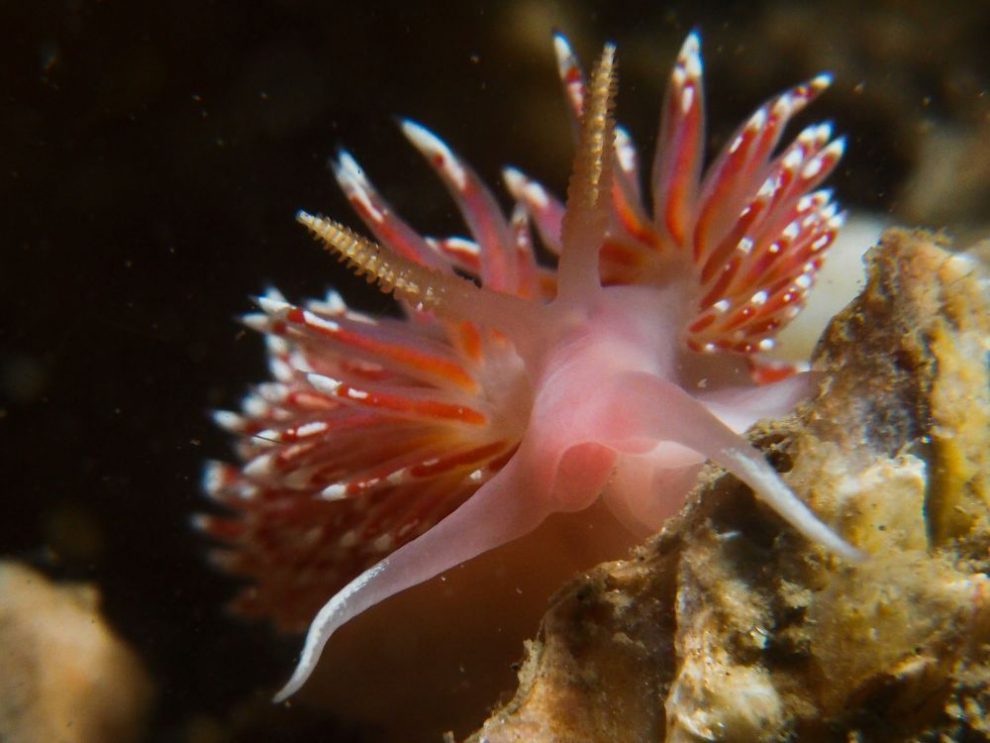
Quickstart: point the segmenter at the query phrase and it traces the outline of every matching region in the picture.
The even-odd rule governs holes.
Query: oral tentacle
[[[421,536],[400,548],[357,577],[322,607],[310,626],[301,656],[290,679],[274,698],[276,702],[284,701],[298,691],[314,671],[324,647],[334,632],[359,614],[393,595],[419,584],[479,555],[523,536],[536,528],[551,512],[551,504],[545,499],[535,497],[530,481],[532,477],[518,457],[513,457],[500,473],[451,514]]]
[[[652,456],[648,455],[620,457],[615,472],[604,492],[604,500],[610,511],[629,532],[644,539],[656,533],[666,519],[676,513],[683,505],[683,494],[689,492],[696,482],[702,462],[677,468],[658,468]],[[641,493],[651,493],[653,497],[644,499]]]
[[[675,385],[645,373],[630,372],[614,378],[607,393],[611,415],[602,425],[601,443],[625,452],[642,453],[650,448],[648,442],[675,441],[716,462],[753,489],[754,494],[810,540],[849,560],[860,561],[864,556],[840,537],[799,500],[757,449],[723,423],[700,402]],[[643,497],[656,497],[656,493],[646,493]]]
[[[716,391],[696,394],[695,398],[700,401],[725,424],[734,431],[739,432],[745,431],[759,419],[779,417],[788,413],[800,402],[807,399],[812,391],[814,382],[820,378],[819,373],[807,371],[799,372],[788,369],[789,373],[782,379],[759,386],[731,387]]]

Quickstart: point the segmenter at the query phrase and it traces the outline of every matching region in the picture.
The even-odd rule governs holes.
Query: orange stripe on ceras
[[[722,332],[734,330],[745,324],[758,314],[759,308],[747,304],[739,308],[727,318],[727,321],[723,323]]]
[[[399,414],[405,413],[428,418],[457,421],[474,425],[484,425],[487,421],[487,417],[478,411],[466,406],[430,400],[417,400],[395,395],[358,389],[343,383],[332,393],[335,397],[345,399],[358,405],[392,411]]]
[[[346,487],[347,496],[358,495],[367,490],[372,488],[394,472],[404,470],[412,477],[421,479],[429,478],[469,466],[474,468],[486,463],[493,457],[503,452],[507,445],[506,441],[499,441],[444,457],[428,457],[424,462],[397,469],[385,469],[371,474],[361,480],[349,482]]]
[[[709,327],[716,319],[714,314],[708,313],[703,315],[688,327],[688,332],[695,334],[699,333]]]
[[[487,460],[500,453],[506,447],[506,442],[498,441],[483,446],[446,457],[441,458],[429,464],[424,463],[410,467],[408,471],[413,477],[430,477],[445,471],[468,465],[478,464]]]
[[[546,300],[552,300],[557,294],[557,283],[555,274],[545,273],[541,273],[538,278],[539,290],[539,296]]]
[[[202,529],[213,538],[221,541],[230,542],[235,542],[245,534],[246,528],[242,521],[207,515],[202,519]]]
[[[620,243],[610,240],[606,240],[603,244],[600,250],[600,258],[607,260],[611,263],[630,268],[640,268],[643,262],[641,252]]]
[[[613,204],[622,227],[630,236],[655,250],[659,250],[663,247],[658,234],[652,225],[643,222],[636,213],[619,188],[614,188],[613,193]]]
[[[693,167],[692,161],[697,155],[700,128],[699,117],[700,93],[696,82],[689,82],[680,92],[682,96],[690,87],[692,91],[693,103],[685,118],[695,119],[692,123],[682,126],[683,139],[679,142],[675,153],[676,163],[672,169],[671,186],[668,192],[667,207],[663,216],[666,227],[676,244],[685,245],[690,219],[690,200],[694,184],[686,181],[682,174],[690,172]],[[681,106],[680,94],[672,105]]]
[[[410,250],[398,232],[387,219],[376,218],[365,206],[364,202],[358,198],[349,199],[353,208],[366,219],[374,222],[381,241],[395,249],[402,256],[418,262],[419,257],[414,250]]]
[[[727,246],[719,242],[712,251],[706,251],[714,226],[713,221],[718,211],[722,208],[728,197],[739,185],[740,174],[750,161],[753,147],[763,129],[754,131],[746,127],[740,135],[741,142],[730,154],[717,173],[706,176],[706,179],[717,176],[714,189],[707,197],[698,217],[695,229],[693,247],[693,255],[695,262],[706,261],[706,267],[712,264],[712,259],[715,253],[726,250]],[[759,212],[748,212],[742,219],[748,227],[763,211],[762,207]],[[755,200],[749,204],[751,211],[758,204]],[[744,222],[737,220],[736,226],[743,226]],[[716,262],[721,262],[725,258],[720,256]]]
[[[739,267],[740,261],[738,257],[734,256],[721,266],[721,274],[706,294],[699,303],[700,309],[706,309],[711,306],[721,298],[725,296],[726,290]],[[708,283],[706,279],[703,284]]]
[[[297,412],[308,413],[333,410],[338,404],[329,400],[323,395],[319,393],[301,389],[290,391],[286,396],[280,406],[286,409]]]
[[[399,363],[446,379],[468,390],[477,389],[476,381],[458,364],[406,347],[379,342],[365,336],[341,328],[333,329],[307,322],[304,311],[299,308],[292,308],[287,315],[287,319],[294,324],[303,325],[315,332],[348,346],[390,359]]]
[[[482,341],[480,332],[478,328],[475,324],[468,321],[463,321],[458,326],[461,350],[470,358],[475,361],[480,361],[482,356]]]
[[[795,366],[790,364],[782,363],[778,365],[764,364],[758,364],[751,358],[748,359],[751,373],[757,384],[764,385],[785,380],[797,374],[800,370]]]

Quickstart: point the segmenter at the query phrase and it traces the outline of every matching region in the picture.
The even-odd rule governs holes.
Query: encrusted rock
[[[85,585],[58,586],[25,565],[9,561],[0,563],[0,740],[4,743],[124,743],[141,739],[152,692],[150,680],[132,651],[108,628],[98,610],[99,596],[95,588]]]
[[[712,466],[685,511],[629,560],[602,565],[560,591],[531,644],[515,698],[491,717],[472,741],[755,741],[927,741],[980,739],[990,728],[990,582],[985,575],[990,565],[990,304],[984,272],[975,260],[946,252],[929,233],[891,230],[868,256],[869,280],[863,294],[834,319],[817,349],[815,366],[821,373],[819,394],[790,417],[757,427],[752,436],[798,494],[826,521],[870,556],[859,565],[841,561],[804,540],[732,478]]]

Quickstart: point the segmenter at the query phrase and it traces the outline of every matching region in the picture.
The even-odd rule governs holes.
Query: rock
[[[517,693],[469,740],[489,743],[559,741],[924,741],[985,739],[990,723],[990,583],[985,574],[990,566],[990,303],[983,269],[972,258],[950,254],[928,233],[890,230],[867,256],[869,281],[863,293],[831,323],[816,351],[815,367],[822,372],[819,394],[788,418],[759,425],[751,434],[795,491],[828,523],[870,555],[861,565],[841,561],[800,537],[734,479],[711,465],[685,510],[629,559],[599,566],[560,590],[528,650]]]
[[[99,612],[97,590],[87,585],[58,586],[26,566],[9,561],[0,563],[0,740],[4,743],[124,743],[140,739],[151,698],[151,683],[133,652],[108,627]]]

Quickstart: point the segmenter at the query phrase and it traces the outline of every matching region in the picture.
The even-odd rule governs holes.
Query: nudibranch
[[[785,414],[810,390],[807,374],[783,374],[760,360],[776,332],[796,314],[843,219],[828,190],[817,189],[842,156],[843,144],[825,123],[808,127],[778,153],[777,146],[787,121],[828,85],[821,75],[768,101],[749,118],[702,177],[704,121],[699,37],[692,32],[679,53],[663,106],[659,138],[650,175],[652,210],[644,206],[636,150],[612,117],[616,72],[613,46],[608,45],[589,79],[563,37],[555,39],[561,77],[579,138],[565,206],[517,169],[504,174],[517,205],[508,219],[473,170],[427,129],[407,120],[402,131],[427,159],[457,204],[474,239],[422,237],[400,218],[345,151],[335,157],[333,174],[376,242],[328,219],[300,212],[297,220],[353,269],[395,296],[405,312],[404,319],[374,318],[348,309],[336,294],[297,307],[270,291],[244,322],[266,336],[273,379],[247,397],[241,413],[217,412],[217,422],[238,435],[242,467],[215,463],[207,469],[206,490],[235,515],[201,517],[203,530],[229,546],[217,552],[222,565],[253,580],[237,602],[245,612],[270,615],[286,629],[310,625],[301,659],[277,700],[289,698],[307,680],[331,634],[366,608],[535,529],[550,513],[582,510],[602,496],[620,520],[637,530],[654,529],[680,507],[704,459],[721,464],[805,537],[848,560],[860,555],[798,499],[741,432],[758,419]],[[537,264],[531,224],[558,261],[555,271]]]

